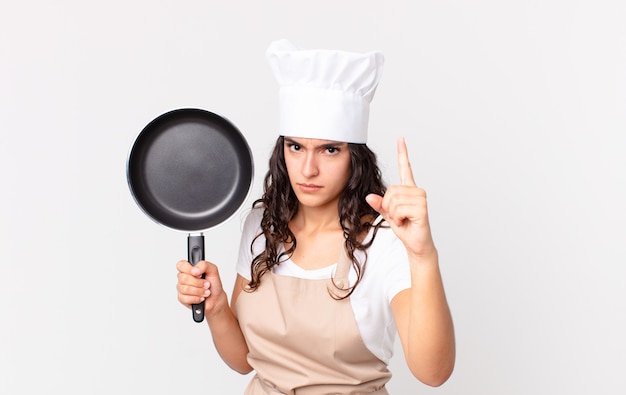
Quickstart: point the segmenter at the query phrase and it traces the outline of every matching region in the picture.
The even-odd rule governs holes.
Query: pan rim
[[[162,113],[154,118],[143,127],[135,136],[127,152],[125,169],[127,184],[133,200],[143,213],[155,223],[166,228],[180,233],[191,234],[201,234],[209,230],[223,226],[243,210],[251,195],[253,190],[255,175],[255,166],[254,159],[251,148],[242,132],[239,129],[231,120],[218,112],[212,111],[197,107],[180,107]],[[227,216],[213,225],[197,228],[183,228],[170,225],[161,220],[148,210],[140,200],[137,195],[137,189],[133,185],[131,173],[131,161],[134,150],[136,148],[137,142],[144,133],[148,133],[149,128],[160,120],[166,117],[175,115],[180,113],[195,113],[204,114],[224,122],[233,130],[237,132],[241,138],[250,162],[249,170],[250,174],[249,180],[246,192],[242,199],[240,204]]]

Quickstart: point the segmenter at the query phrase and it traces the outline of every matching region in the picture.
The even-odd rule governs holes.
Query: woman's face
[[[350,176],[351,168],[350,153],[348,147],[348,143],[329,140],[289,137],[284,137],[284,155],[291,186],[302,206],[321,207],[331,204],[336,205],[343,191]]]

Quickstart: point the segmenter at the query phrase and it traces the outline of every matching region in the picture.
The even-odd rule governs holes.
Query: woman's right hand
[[[218,308],[228,306],[228,301],[223,289],[217,266],[207,261],[200,261],[194,267],[187,260],[181,260],[176,265],[178,272],[178,279],[176,287],[178,294],[178,300],[184,305],[189,308],[194,304],[205,302],[205,315],[209,315]]]

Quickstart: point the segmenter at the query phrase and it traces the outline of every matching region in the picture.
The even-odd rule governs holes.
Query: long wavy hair
[[[342,296],[331,293],[337,299],[347,298],[361,281],[367,260],[367,249],[371,244],[382,222],[372,223],[378,214],[364,199],[370,193],[384,195],[386,188],[384,184],[375,153],[364,144],[356,144],[348,143],[351,161],[351,175],[339,200],[338,211],[341,226],[343,230],[345,248],[357,275],[357,279],[353,285],[345,290]],[[284,158],[284,137],[280,136],[277,140],[269,161],[269,169],[264,179],[264,194],[251,205],[264,208],[261,223],[262,233],[256,236],[253,242],[261,236],[265,236],[265,248],[260,254],[255,256],[251,264],[251,279],[248,285],[248,290],[253,291],[260,285],[262,277],[275,266],[288,259],[296,249],[297,243],[295,236],[288,226],[298,211],[299,202],[291,186]],[[363,244],[358,236],[369,230],[374,227],[373,237]],[[365,253],[365,261],[360,265],[355,256],[357,249]],[[291,246],[281,252],[281,247],[286,244]]]

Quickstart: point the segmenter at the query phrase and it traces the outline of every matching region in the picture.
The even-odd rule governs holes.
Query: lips
[[[300,183],[298,185],[301,191],[306,192],[315,192],[323,188],[322,187],[322,186],[314,184],[310,184]]]

